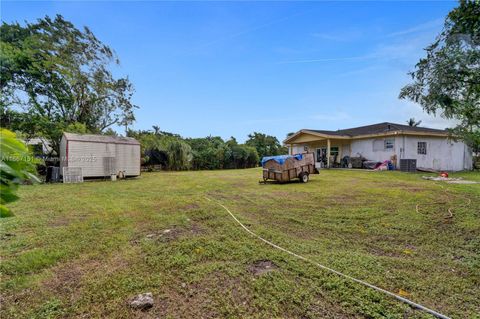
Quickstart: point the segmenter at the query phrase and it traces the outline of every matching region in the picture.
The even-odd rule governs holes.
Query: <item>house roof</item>
[[[104,135],[84,134],[69,133],[65,132],[63,135],[65,136],[66,140],[71,141],[91,142],[100,143],[122,144],[141,145],[136,139],[128,137],[121,137]]]
[[[303,129],[288,138],[283,142],[288,143],[301,133],[310,133],[317,134],[320,136],[324,135],[326,137],[353,138],[372,135],[388,135],[396,133],[400,134],[437,135],[447,136],[448,132],[445,130],[435,129],[423,127],[414,127],[406,125],[387,122],[379,123],[370,125],[333,131],[325,130]]]

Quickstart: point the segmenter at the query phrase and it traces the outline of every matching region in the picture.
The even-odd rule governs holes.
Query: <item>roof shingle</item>
[[[432,133],[447,133],[446,130],[435,129],[423,127],[414,127],[406,125],[386,122],[370,125],[364,126],[339,130],[335,131],[319,130],[312,130],[308,129],[308,131],[311,131],[323,134],[331,135],[344,136],[348,136],[353,137],[362,135],[377,134],[400,131],[405,132]]]

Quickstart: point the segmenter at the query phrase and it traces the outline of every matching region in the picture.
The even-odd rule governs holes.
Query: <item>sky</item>
[[[177,133],[185,137],[220,136],[224,138],[234,137],[243,142],[249,133],[256,131],[276,136],[281,141],[287,134],[303,128],[333,130],[383,122],[405,123],[411,116],[422,121],[422,126],[444,128],[452,124],[440,118],[427,115],[414,103],[398,99],[399,90],[412,80],[408,74],[425,54],[424,50],[441,31],[445,17],[452,8],[456,6],[456,2],[358,2],[212,2],[108,1],[1,1],[1,19],[5,22],[31,22],[46,15],[52,16],[59,14],[79,27],[88,26],[100,40],[115,50],[122,64],[112,67],[116,76],[128,76],[135,86],[134,102],[138,107],[134,129],[151,129],[152,125],[158,125],[162,130]]]

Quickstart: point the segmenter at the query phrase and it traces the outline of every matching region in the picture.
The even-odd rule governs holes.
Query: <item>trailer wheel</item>
[[[301,173],[300,172],[299,178],[302,183],[307,183],[309,180],[309,174],[305,172]]]

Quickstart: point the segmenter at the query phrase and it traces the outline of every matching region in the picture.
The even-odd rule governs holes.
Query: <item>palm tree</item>
[[[416,127],[420,125],[422,122],[421,120],[417,121],[416,122],[415,118],[411,118],[407,121],[406,122],[407,124],[412,127]]]
[[[154,131],[155,136],[156,135],[160,135],[161,131],[160,132],[160,127],[156,125],[153,125],[152,127]]]

